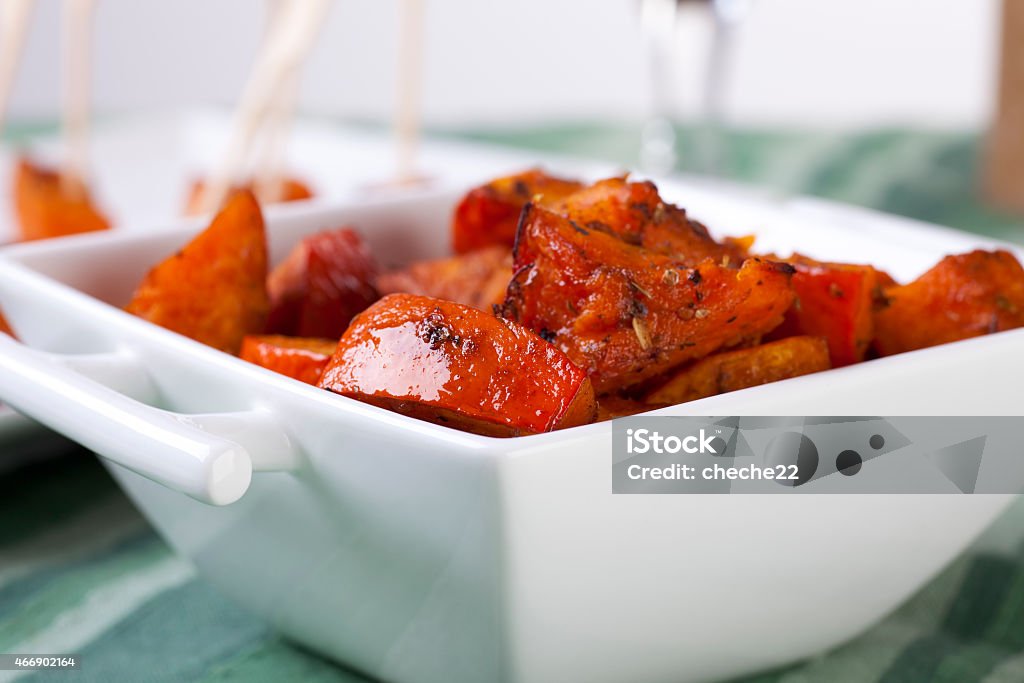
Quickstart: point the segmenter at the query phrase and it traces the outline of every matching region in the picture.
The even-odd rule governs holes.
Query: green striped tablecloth
[[[53,437],[4,448],[2,463],[12,450],[50,453],[51,457],[0,474],[0,652],[81,653],[84,664],[80,671],[31,674],[29,680],[130,681],[362,681],[366,679],[287,643],[259,621],[219,595],[166,547],[90,455]],[[851,643],[808,662],[748,679],[746,683],[831,683],[858,682],[916,683],[922,681],[1010,683],[1024,680],[1024,505],[1016,505],[964,556],[885,621]],[[731,176],[773,186],[782,191],[816,194],[1024,242],[1023,222],[984,208],[975,198],[978,139],[974,136],[883,131],[849,136],[746,132],[730,134],[725,143]],[[502,134],[473,134],[474,139],[609,158],[627,165],[633,163],[638,137],[635,130],[576,126]],[[684,169],[695,138],[683,130],[679,148]],[[0,681],[8,680],[13,672],[0,672]]]

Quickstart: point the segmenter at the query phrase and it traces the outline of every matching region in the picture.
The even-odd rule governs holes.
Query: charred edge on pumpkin
[[[577,223],[569,218],[569,223],[574,230],[579,233],[585,236],[589,236],[590,232],[582,227]]]
[[[518,301],[521,297],[522,284],[521,278],[529,273],[534,267],[534,263],[530,263],[522,265],[514,272],[506,289],[506,296],[504,302],[499,306],[495,303],[494,308],[496,316],[512,320],[519,321],[520,317],[519,312]]]
[[[646,220],[651,220],[652,214],[650,207],[646,202],[631,202],[629,205],[629,209],[638,213]]]
[[[532,212],[534,208],[534,203],[529,201],[523,206],[518,219],[513,244],[513,248],[512,252],[514,261],[518,260],[520,246],[524,230],[529,216]]]
[[[797,269],[792,265],[788,263],[773,261],[763,261],[774,270],[785,275],[791,276],[797,272]]]
[[[691,230],[700,237],[710,239],[710,232],[704,224],[696,220],[690,219],[686,216],[685,210],[683,210],[683,215]]]

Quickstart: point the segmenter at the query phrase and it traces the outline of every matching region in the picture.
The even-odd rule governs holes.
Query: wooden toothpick
[[[411,182],[418,177],[416,169],[420,132],[420,100],[422,76],[423,36],[423,23],[424,13],[423,0],[402,0],[400,13],[396,110],[393,127],[396,149],[396,181],[400,184]]]
[[[299,69],[312,47],[315,37],[322,25],[329,6],[329,0],[291,0],[278,14],[280,19],[261,49],[239,104],[226,154],[204,193],[202,204],[204,212],[211,212],[221,205],[234,182],[238,177],[246,156],[250,153],[254,139],[283,88]]]
[[[284,186],[284,160],[288,137],[297,102],[299,87],[297,70],[282,84],[280,92],[273,103],[264,123],[262,134],[264,138],[254,173],[254,188],[257,196],[262,202],[273,203],[282,198]],[[282,17],[287,0],[269,0],[266,40],[272,35],[272,28]]]
[[[64,81],[63,126],[66,149],[66,158],[60,173],[63,193],[73,196],[84,191],[88,182],[90,93],[91,88],[92,21],[95,8],[95,0],[66,0],[63,16],[64,26],[64,56],[63,73]]]
[[[285,163],[287,145],[292,122],[294,118],[299,92],[299,75],[296,71],[281,87],[281,90],[265,121],[263,133],[264,139],[261,158],[257,165],[255,175],[255,186],[257,195],[263,203],[272,203],[279,201],[283,195],[286,174]]]
[[[3,0],[0,4],[0,132],[4,127],[13,83],[27,32],[28,26],[35,0]]]

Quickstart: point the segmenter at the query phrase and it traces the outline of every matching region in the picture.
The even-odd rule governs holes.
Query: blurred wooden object
[[[999,71],[998,101],[995,119],[988,141],[985,194],[990,200],[1001,207],[1024,213],[1024,0],[1003,0],[1001,63]]]
[[[64,83],[63,126],[66,160],[60,171],[61,190],[66,196],[83,199],[88,181],[90,89],[91,81],[92,25],[96,0],[66,0],[63,15],[64,28],[63,45],[64,54],[62,74]]]
[[[286,151],[292,121],[298,103],[299,91],[299,74],[297,69],[282,83],[280,92],[267,115],[264,125],[264,138],[263,145],[254,173],[254,190],[261,203],[277,203],[286,197],[285,161]],[[268,9],[267,26],[264,37],[264,44],[271,36],[273,26],[286,18],[286,0],[270,0]]]
[[[2,131],[6,115],[9,98],[27,31],[29,21],[35,0],[4,0],[0,5],[0,131]]]
[[[423,0],[403,0],[400,9],[397,106],[393,125],[396,148],[396,183],[403,184],[415,182],[418,176],[416,167],[420,132],[420,102],[423,50]]]
[[[327,0],[290,0],[275,12],[275,21],[259,52],[239,103],[226,152],[205,188],[200,204],[204,213],[211,213],[222,204],[234,183],[238,181],[245,161],[251,152],[254,140],[274,107],[278,97],[286,88],[302,65],[313,46],[331,3]]]

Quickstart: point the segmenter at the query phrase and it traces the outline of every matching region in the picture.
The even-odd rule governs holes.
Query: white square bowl
[[[1004,495],[667,495],[612,495],[610,423],[515,439],[479,437],[407,418],[284,378],[144,322],[118,310],[150,266],[185,243],[198,225],[154,233],[93,236],[16,247],[0,257],[0,302],[32,351],[0,335],[0,399],[105,455],[116,478],[176,551],[192,559],[204,576],[292,639],[378,678],[399,683],[566,682],[674,683],[720,679],[790,662],[847,640],[886,614],[945,566],[1013,499]],[[892,357],[665,409],[664,415],[1010,415],[1024,411],[1024,329]],[[993,244],[956,232],[815,201],[778,202],[704,185],[666,182],[663,192],[712,226],[736,234],[757,232],[764,250],[798,249],[817,257],[871,261],[900,278],[912,277],[944,254]],[[398,263],[445,253],[453,192],[343,206],[282,207],[268,212],[272,257],[276,262],[304,234],[346,223],[360,227],[383,262]]]

